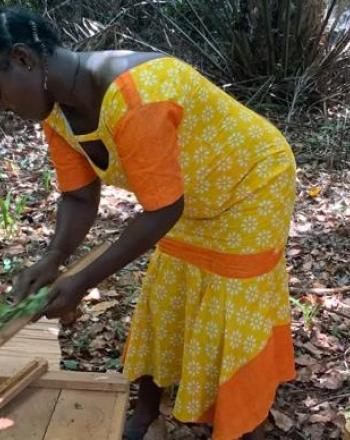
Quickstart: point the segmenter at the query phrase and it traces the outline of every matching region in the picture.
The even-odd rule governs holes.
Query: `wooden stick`
[[[71,276],[79,272],[84,269],[103,254],[110,247],[110,243],[106,242],[92,250],[91,252],[81,259],[71,265],[66,272],[63,273],[57,280],[57,281],[63,278]],[[60,319],[61,323],[65,325],[68,325],[75,321],[77,317],[77,310],[73,310],[68,313]]]
[[[71,276],[77,273],[82,270],[90,264],[100,256],[107,250],[110,245],[109,243],[104,243],[94,249],[88,254],[77,262],[72,264],[67,271],[62,274],[57,280],[57,281],[63,277]],[[37,314],[22,317],[16,320],[11,321],[3,327],[0,331],[0,347],[4,344],[19,331],[28,324],[32,321],[32,320]]]
[[[91,263],[97,259],[104,253],[105,253],[110,246],[110,243],[107,242],[95,248],[89,253],[79,260],[71,265],[69,267],[63,274],[58,277],[57,281],[63,278],[74,275],[81,271],[91,264]]]
[[[48,371],[48,362],[43,359],[38,359],[31,362],[13,376],[8,379],[1,385],[0,390],[0,408],[3,408],[7,404],[22,391],[33,382],[39,378],[40,376]]]

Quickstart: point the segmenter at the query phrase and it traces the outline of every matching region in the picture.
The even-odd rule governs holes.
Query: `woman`
[[[17,300],[56,279],[59,267],[83,240],[95,220],[99,202],[101,182],[126,188],[134,192],[144,209],[128,226],[118,241],[85,270],[56,284],[46,314],[50,318],[57,317],[75,308],[88,290],[136,258],[157,243],[134,315],[126,352],[124,373],[131,380],[140,380],[139,400],[125,431],[125,439],[141,439],[157,415],[162,388],[179,383],[174,414],[181,422],[212,423],[214,440],[264,439],[263,430],[260,426],[267,416],[279,383],[294,378],[294,369],[284,252],[294,200],[295,163],[288,143],[273,125],[226,94],[188,65],[174,58],[151,53],[117,51],[78,53],[63,48],[51,27],[39,17],[22,10],[2,9],[0,13],[0,88],[2,105],[27,119],[42,120],[62,195],[58,208],[56,233],[42,259],[21,275],[15,289]]]

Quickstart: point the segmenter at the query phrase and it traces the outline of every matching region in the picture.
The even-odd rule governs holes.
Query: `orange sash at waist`
[[[244,255],[219,252],[168,238],[162,238],[159,243],[159,247],[160,251],[172,256],[186,261],[202,269],[225,277],[242,279],[256,277],[271,271],[279,262],[284,252],[284,248],[280,249],[271,249],[260,253]]]

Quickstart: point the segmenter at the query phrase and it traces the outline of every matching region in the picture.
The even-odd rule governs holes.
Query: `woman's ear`
[[[33,51],[30,47],[25,44],[21,43],[15,43],[11,49],[9,59],[14,63],[29,70],[33,69],[33,68],[36,63],[36,58]]]

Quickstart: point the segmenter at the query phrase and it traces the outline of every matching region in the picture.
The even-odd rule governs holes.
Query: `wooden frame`
[[[86,373],[82,372],[54,371],[45,374],[0,411],[0,417],[6,417],[14,422],[14,426],[0,433],[0,440],[121,440],[123,432],[128,402],[128,381],[119,374]],[[3,375],[0,379],[5,380]]]

